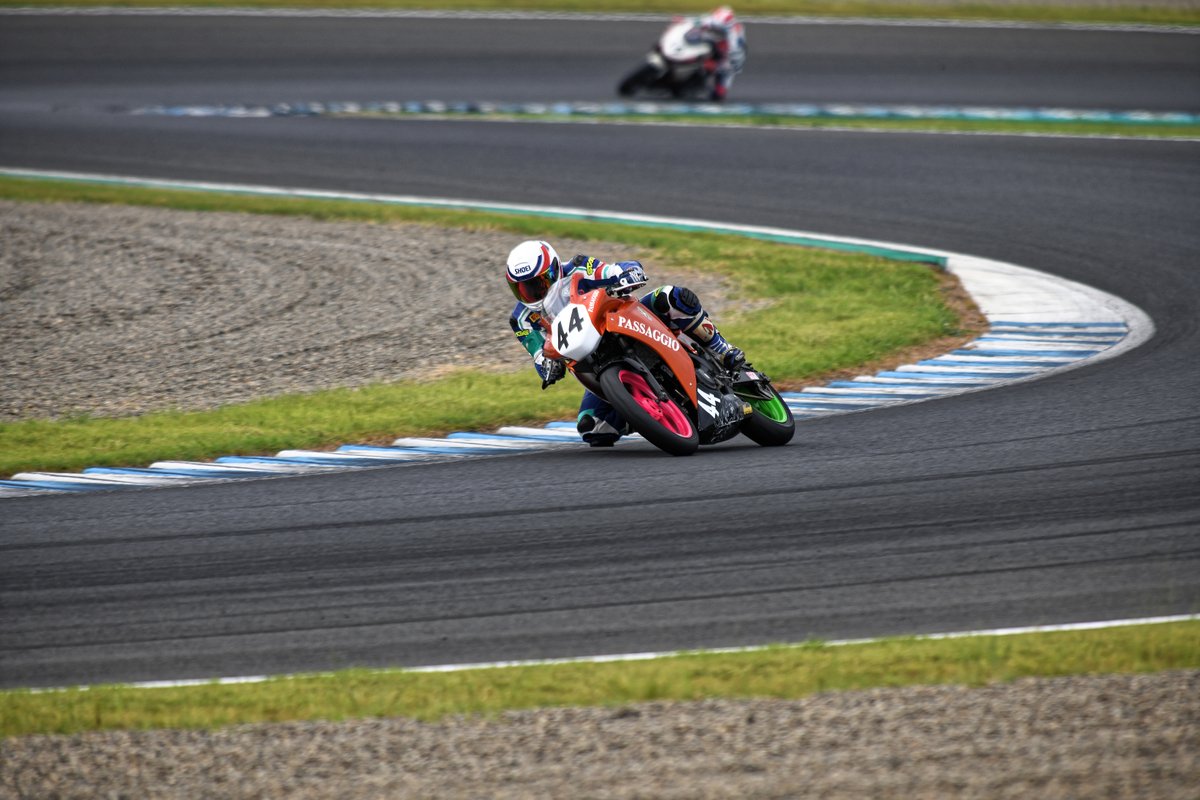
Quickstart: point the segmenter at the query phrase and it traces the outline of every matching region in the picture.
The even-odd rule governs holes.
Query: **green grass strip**
[[[914,18],[976,20],[1009,20],[1039,22],[1121,23],[1194,25],[1200,23],[1200,11],[1194,5],[1130,2],[1123,5],[1098,4],[1092,5],[1027,2],[1019,4],[980,2],[888,2],[884,0],[740,0],[735,7],[739,15],[802,15],[844,17]],[[510,0],[315,0],[0,0],[2,6],[225,7],[361,9],[365,8],[508,11],[512,10],[593,13],[635,12],[640,13],[694,14],[707,7],[688,0]]]
[[[675,265],[714,271],[731,279],[745,299],[770,299],[769,308],[721,319],[723,330],[754,357],[757,365],[779,381],[799,380],[880,359],[901,349],[960,332],[958,317],[944,304],[937,272],[925,266],[859,254],[792,246],[729,235],[588,221],[435,209],[342,200],[317,200],[124,187],[112,185],[0,177],[0,197],[22,201],[122,203],[191,210],[301,215],[323,220],[351,220],[371,224],[417,223],[469,229],[503,230],[524,237],[564,238],[625,243],[647,253],[652,277],[655,265]],[[574,417],[580,392],[575,384],[563,383],[543,393],[531,369],[515,373],[462,372],[431,382],[406,381],[267,399],[205,411],[151,413],[135,417],[21,421],[0,425],[0,476],[35,470],[76,470],[90,466],[136,466],[162,459],[204,460],[223,455],[276,453],[279,449],[325,447],[348,442],[388,441],[396,436],[434,434]],[[508,308],[496,308],[496,325],[504,330]]]
[[[552,706],[608,706],[648,701],[683,701],[722,697],[799,698],[822,691],[943,684],[978,686],[1030,677],[1149,672],[1200,667],[1200,621],[1185,621],[1094,630],[943,639],[889,639],[863,644],[832,646],[817,642],[736,654],[690,654],[651,660],[594,664],[580,663],[467,670],[447,673],[351,670],[329,674],[279,678],[252,684],[210,684],[173,688],[141,688],[113,685],[39,693],[22,690],[0,692],[0,736],[14,736],[37,733],[67,734],[93,730],[167,728],[213,728],[241,723],[401,716],[432,721],[451,714],[495,714],[503,711]]]
[[[284,396],[202,412],[159,412],[124,418],[78,417],[59,421],[31,420],[0,425],[0,474],[9,475],[24,471],[75,471],[92,466],[145,466],[157,460],[207,460],[226,455],[274,454],[288,448],[322,448],[349,443],[390,444],[396,436],[442,434],[456,430],[489,430],[502,424],[532,424],[555,418],[574,418],[579,399],[564,391],[541,393],[531,369],[530,375],[462,371],[432,383],[407,382]]]
[[[338,114],[341,118],[354,116],[384,119],[426,118],[461,120],[574,123],[583,124],[621,123],[626,124],[666,123],[687,125],[772,127],[804,129],[849,129],[867,131],[939,133],[956,133],[1135,138],[1200,138],[1200,125],[1189,123],[1141,122],[1104,122],[1081,120],[1047,121],[1023,120],[972,120],[831,118],[811,118],[782,115],[708,116],[701,114],[636,114],[628,115],[461,113],[395,113],[365,112],[361,114]]]

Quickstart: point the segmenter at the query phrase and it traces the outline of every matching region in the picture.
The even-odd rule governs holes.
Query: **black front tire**
[[[635,431],[661,450],[673,456],[685,456],[693,454],[699,448],[699,435],[693,419],[678,404],[668,400],[668,413],[681,415],[688,420],[689,435],[685,435],[669,427],[649,413],[633,395],[633,389],[621,380],[622,365],[617,364],[610,367],[600,374],[599,381],[605,398]]]

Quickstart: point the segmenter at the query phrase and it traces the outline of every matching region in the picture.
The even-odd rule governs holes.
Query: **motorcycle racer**
[[[714,80],[709,99],[718,102],[723,101],[736,75],[742,71],[746,60],[747,49],[744,26],[736,20],[732,9],[728,6],[720,6],[707,15],[700,17],[697,24],[705,39],[712,44],[715,62]]]
[[[643,267],[638,261],[624,261],[611,264],[582,254],[563,264],[551,244],[540,240],[527,240],[514,247],[507,259],[506,274],[508,285],[518,302],[510,317],[510,325],[518,339],[533,358],[535,368],[545,388],[563,377],[567,369],[562,361],[548,358],[542,348],[552,320],[543,313],[542,304],[551,286],[560,279],[583,271],[586,290],[608,287],[626,287],[631,292],[648,282]],[[743,352],[729,343],[717,329],[695,294],[687,287],[668,285],[660,286],[642,296],[639,301],[672,330],[682,332],[720,358],[727,369],[734,370],[746,361]],[[612,446],[628,429],[625,422],[610,404],[590,391],[585,390],[577,419],[577,428],[583,440],[593,446]]]

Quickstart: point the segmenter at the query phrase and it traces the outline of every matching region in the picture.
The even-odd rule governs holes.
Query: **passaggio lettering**
[[[681,346],[678,340],[673,336],[639,321],[629,320],[624,317],[617,317],[618,327],[638,333],[668,347],[673,351],[678,351]]]

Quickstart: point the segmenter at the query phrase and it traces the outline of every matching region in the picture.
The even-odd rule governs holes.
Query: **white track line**
[[[518,667],[614,663],[651,660],[703,654],[748,654],[781,648],[778,644],[761,646],[612,654],[569,658],[451,664],[371,670],[372,674],[438,673]],[[917,641],[1091,630],[1200,620],[1200,613],[1128,619],[989,629],[916,635],[909,637],[897,636],[825,641],[822,645],[831,647],[869,644],[896,638],[910,638]],[[213,679],[191,679],[137,682],[119,685],[139,689],[174,688],[195,686],[261,683],[265,681],[334,676],[332,672],[222,677]],[[5,690],[38,693],[90,689],[94,686],[85,686]],[[781,646],[796,648],[805,647],[806,643]]]

